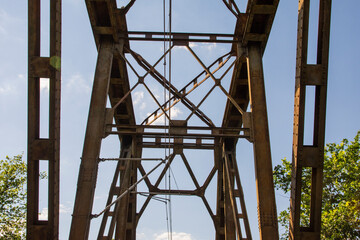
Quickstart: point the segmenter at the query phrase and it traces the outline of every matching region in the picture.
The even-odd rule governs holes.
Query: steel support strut
[[[319,13],[317,60],[316,64],[308,64],[307,56],[308,50],[308,38],[309,22],[310,0],[300,0],[299,3],[297,52],[295,92],[294,111],[294,115],[292,175],[290,206],[290,239],[320,239],[321,223],[322,193],[324,150],[325,126],[326,104],[328,64],[331,6],[331,0],[320,0]],[[304,146],[304,127],[305,105],[306,86],[315,86],[315,98],[314,102],[315,108],[313,126],[313,144]],[[308,226],[301,226],[301,221],[300,217],[301,213],[301,202],[302,172],[305,167],[312,168],[311,187],[310,217]]]
[[[129,183],[130,167],[131,169],[130,162],[122,160],[123,161],[118,161],[114,176],[113,181],[110,188],[107,202],[105,206],[109,206],[112,203],[114,196],[117,196],[124,192],[125,185],[125,181],[127,181],[126,187],[128,187]],[[119,212],[119,204],[117,203],[114,211],[107,210],[104,212],[100,228],[98,235],[98,239],[100,240],[105,238],[109,238],[109,236],[113,236],[114,231],[116,222],[118,217],[117,212]],[[124,141],[121,143],[121,147],[120,158],[129,158],[131,155],[131,140],[129,141]],[[105,229],[108,221],[111,216],[111,221],[107,236],[105,236]],[[119,180],[120,178],[120,186],[118,186]],[[127,212],[123,215],[127,216]],[[126,197],[124,200],[128,198]],[[127,204],[124,205],[127,206]]]
[[[136,219],[137,197],[136,193],[129,192],[125,198],[118,202],[119,206],[118,208],[118,212],[114,212],[117,216],[116,230],[115,235],[115,240],[123,240],[121,239],[129,240],[136,239],[136,229],[137,223]],[[120,188],[120,194],[124,192],[130,188],[137,180],[137,171],[138,161],[133,161],[127,160],[127,169],[119,175],[125,175],[120,180],[119,184]],[[135,158],[141,158],[142,153],[142,149],[138,145],[139,138],[132,137],[130,157]],[[108,234],[109,240],[112,240],[112,235]],[[127,177],[126,175],[126,171],[130,171]]]
[[[58,239],[59,227],[59,173],[60,151],[60,104],[61,74],[60,70],[61,48],[61,0],[50,0],[50,48],[49,57],[43,57],[40,53],[40,38],[41,33],[40,22],[40,0],[29,0],[28,3],[28,142],[27,165],[28,165],[27,176],[27,239]],[[41,138],[40,133],[40,78],[49,79],[49,122],[48,137]],[[48,162],[48,188],[47,205],[48,213],[47,220],[39,220],[39,201],[45,197],[39,195],[39,173],[40,161]]]
[[[236,160],[236,139],[224,139],[222,144],[218,145],[214,149],[214,155],[215,165],[218,169],[217,204],[216,216],[214,223],[216,231],[216,240],[224,239],[225,240],[251,240],[252,238],[249,224],[247,214],[241,182]]]
[[[111,206],[113,199],[123,195],[124,197],[117,201],[113,210],[108,207],[105,209],[97,239],[102,240],[108,239],[109,240],[116,239],[114,240],[127,239],[135,239],[136,233],[136,194],[132,193],[126,193],[132,185],[136,182],[137,176],[137,162],[141,156],[141,149],[137,148],[137,138],[129,136],[123,136],[121,142],[121,148],[120,157],[127,160],[119,160],[116,168],[112,184],[111,185],[106,206]],[[108,223],[108,219],[110,222],[107,234],[105,234],[105,230]],[[129,160],[130,159],[134,159],[134,161]],[[115,232],[115,239],[113,237]]]
[[[98,168],[98,161],[101,145],[101,141],[104,134],[105,124],[105,120],[106,104],[112,66],[114,49],[113,41],[105,38],[103,38],[100,44],[95,74],[92,94],[87,125],[81,162],[78,180],[76,196],[72,221],[71,226],[69,239],[88,239],[92,208]]]
[[[258,215],[260,235],[260,239],[278,239],[278,227],[276,207],[274,189],[269,135],[267,113],[262,61],[262,54],[260,44],[254,43],[249,43],[248,48],[248,63],[247,61],[249,87],[250,91],[250,101],[251,105],[254,148],[255,171],[258,203]]]

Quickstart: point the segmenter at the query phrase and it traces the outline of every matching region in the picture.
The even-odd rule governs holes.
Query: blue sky
[[[60,239],[67,239],[68,235],[85,130],[93,78],[97,54],[85,5],[83,0],[63,0],[62,77],[61,134],[61,190]],[[326,142],[338,142],[344,138],[353,138],[359,129],[360,115],[359,107],[360,75],[360,48],[358,42],[360,35],[358,11],[360,4],[357,0],[333,1],[332,12],[328,88],[326,129]],[[27,0],[1,0],[0,8],[0,158],[19,154],[23,152],[26,158],[27,114]],[[264,68],[273,165],[279,164],[284,156],[291,159],[294,85],[297,20],[297,1],[281,0],[264,56]],[[235,18],[220,1],[181,0],[173,0],[174,7],[173,24],[173,31],[233,33]],[[173,210],[173,229],[177,234],[175,240],[199,240],[212,239],[214,235],[211,221],[199,200],[194,198],[186,200],[174,197],[172,206]],[[252,145],[244,140],[239,142],[237,149],[237,158],[254,239],[258,238],[255,183],[253,164]],[[162,0],[153,0],[151,4],[144,0],[137,0],[127,17],[129,30],[151,30],[162,31]],[[167,239],[161,236],[166,230],[165,209],[162,203],[154,202],[138,224],[138,239]],[[184,49],[178,48],[173,51],[174,60],[173,81],[179,87],[199,73],[201,68]],[[109,183],[111,179],[113,165],[109,162],[100,166],[94,209],[94,213],[101,211],[106,200]],[[228,46],[219,44],[192,44],[193,48],[202,58],[208,64],[227,51]],[[152,112],[153,105],[143,88],[134,90],[133,97],[137,119],[145,117],[148,112]],[[162,48],[161,44],[148,45],[137,43],[132,45],[134,50],[141,53],[152,63],[161,55]],[[217,123],[221,122],[225,100],[219,100],[215,106],[213,100],[209,100],[202,109]],[[201,180],[208,170],[202,163],[212,154],[201,152],[187,152],[188,159],[206,159],[199,163],[195,160],[193,164],[194,170]],[[116,157],[119,150],[115,138],[109,137],[103,141],[102,157]],[[43,0],[43,21],[42,52],[45,56],[48,50],[47,3]],[[316,21],[312,18],[310,29],[310,61],[314,61]],[[278,212],[290,205],[288,197],[277,192],[276,196]],[[183,166],[174,167],[174,174],[179,185],[188,186],[187,177],[180,174]],[[46,82],[42,83],[43,104],[41,110],[43,117],[47,112],[46,97],[48,93]],[[162,90],[149,78],[149,84],[161,101]],[[180,119],[187,113],[180,105],[174,113]],[[92,223],[92,236],[96,236],[98,220]],[[152,156],[164,153],[154,151],[146,151],[143,155]],[[46,136],[46,122],[44,119],[41,135]],[[214,94],[216,100],[224,95],[217,90]],[[224,79],[224,87],[228,85],[230,76]],[[130,82],[134,84],[133,75],[129,70]],[[45,212],[46,202],[42,202],[40,206]],[[310,134],[305,134],[305,141],[310,140]],[[152,210],[157,211],[155,222]],[[245,3],[238,1],[242,9]],[[311,108],[307,115],[311,116]]]

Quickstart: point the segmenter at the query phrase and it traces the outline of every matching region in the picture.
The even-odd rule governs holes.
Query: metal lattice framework
[[[132,0],[124,7],[118,8],[115,0],[85,0],[98,52],[94,81],[69,239],[88,239],[91,219],[103,216],[97,239],[136,239],[136,225],[150,201],[160,195],[196,196],[201,199],[213,222],[216,234],[215,239],[252,239],[245,204],[236,157],[236,147],[239,137],[253,142],[260,239],[279,239],[273,180],[262,59],[279,1],[275,0],[249,0],[245,13],[241,12],[234,0],[222,1],[236,19],[234,34],[155,32],[127,31],[126,15],[136,1]],[[61,0],[50,0],[50,57],[40,56],[40,0],[29,0],[29,64],[28,169],[28,198],[27,239],[57,239],[59,223],[59,157],[61,22]],[[327,75],[331,0],[320,0],[318,62],[314,65],[307,64],[307,41],[309,18],[309,0],[299,0],[299,18],[294,125],[293,170],[291,202],[290,239],[320,239],[321,194]],[[171,53],[171,49],[179,46],[186,48],[204,69],[179,90],[155,67]],[[105,209],[99,214],[92,214],[92,208],[99,164],[108,160],[117,162]],[[176,156],[180,157],[195,186],[194,190],[162,189],[160,184]],[[301,174],[303,167],[313,167],[310,227],[300,228]],[[183,149],[205,149],[213,151],[214,163],[205,181],[199,182]],[[303,146],[305,95],[306,85],[316,85],[314,132],[314,145]],[[49,194],[48,198],[49,220],[41,222],[38,218],[39,186],[39,166],[41,159],[49,162]],[[137,125],[131,93],[139,86],[143,86],[159,107]],[[50,83],[49,137],[42,140],[39,135],[40,78],[48,78]],[[164,41],[164,36],[171,45],[153,65],[130,47],[131,41]],[[217,87],[227,98],[222,124],[218,127],[201,109],[202,105]],[[191,47],[190,42],[207,42],[228,44],[230,51],[206,66]],[[118,135],[120,142],[120,156],[109,159],[100,158],[101,141],[109,135]],[[168,100],[163,103],[159,102],[147,84],[147,78],[152,78],[170,93]],[[141,157],[144,148],[168,148],[172,150],[168,156],[148,159]],[[212,81],[213,85],[196,105],[188,96],[206,81]],[[205,193],[212,179],[216,179],[217,185],[216,207],[215,212],[210,206]],[[177,104],[181,104],[191,112],[184,120],[173,120],[169,112]],[[142,163],[148,160],[160,162],[151,170],[147,172]],[[231,70],[232,74],[229,90],[223,87],[222,80]],[[148,176],[157,168],[162,169],[156,181],[152,182]],[[130,87],[128,69],[132,70],[137,77],[134,86]],[[137,208],[137,197],[141,194],[148,197],[141,207]],[[148,192],[137,192],[137,185],[143,181],[147,188]],[[167,119],[167,125],[153,125],[158,118]],[[203,125],[190,125],[190,120],[194,117],[201,121]],[[142,76],[136,71],[139,67],[146,71]],[[111,107],[106,108],[109,97]]]

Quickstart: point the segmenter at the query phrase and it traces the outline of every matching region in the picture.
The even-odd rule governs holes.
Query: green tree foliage
[[[25,239],[26,221],[26,173],[27,169],[26,164],[22,159],[22,155],[18,155],[11,158],[6,156],[5,160],[0,160],[0,239]]]
[[[348,239],[360,239],[360,130],[350,143],[346,138],[339,144],[331,143],[326,145],[325,149],[324,164],[323,197],[322,206],[322,223],[321,238],[333,240]],[[291,163],[284,158],[281,165],[277,165],[274,170],[274,179],[276,188],[281,190],[285,193],[290,193],[291,173]],[[301,209],[301,225],[306,227],[309,223],[310,195],[310,190],[311,168],[305,168],[303,174],[303,179]],[[279,221],[281,225],[288,229],[289,215],[289,209],[281,212],[279,217]],[[282,235],[282,239],[287,239],[288,232]]]

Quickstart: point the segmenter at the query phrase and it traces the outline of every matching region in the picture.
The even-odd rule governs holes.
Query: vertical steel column
[[[58,239],[59,219],[59,172],[60,150],[60,100],[61,78],[61,0],[50,0],[50,50],[49,57],[41,57],[40,50],[40,40],[41,36],[40,23],[40,0],[29,0],[28,3],[28,146],[27,161],[28,165],[27,202],[27,239]],[[40,78],[45,78],[49,79],[49,121],[48,138],[40,138]],[[44,196],[39,196],[39,166],[40,160],[48,161],[48,220],[39,220],[39,198]]]
[[[325,126],[327,82],[329,46],[331,5],[331,0],[320,0],[317,58],[317,64],[307,64],[308,40],[310,0],[299,0],[298,29],[297,55],[294,112],[293,149],[293,162],[291,192],[290,207],[290,239],[320,239],[321,224],[322,190],[324,150]],[[302,171],[304,167],[312,167],[311,189],[310,222],[309,226],[300,227],[301,199]],[[315,86],[315,106],[314,121],[313,144],[309,146],[304,146],[304,127],[305,105],[306,86]]]
[[[215,225],[216,231],[216,240],[239,240],[246,239],[250,240],[252,239],[249,225],[247,215],[240,179],[235,156],[236,149],[235,148],[235,139],[225,139],[221,145],[215,147],[214,152],[215,161],[218,168],[217,204],[217,212]],[[244,227],[245,232],[242,232],[241,226]],[[239,201],[239,209],[237,205],[237,198]],[[234,187],[236,182],[236,188]],[[241,212],[238,212],[240,208]],[[243,222],[240,221],[242,218]]]
[[[98,159],[100,151],[102,138],[104,134],[105,124],[105,120],[106,104],[113,59],[114,46],[113,41],[106,38],[103,38],[100,44],[92,94],[86,131],[78,181],[77,190],[72,221],[71,226],[69,239],[78,240],[88,238],[94,195],[98,168]]]
[[[124,199],[119,202],[120,206],[120,210],[118,212],[117,222],[115,236],[115,240],[132,240],[136,239],[136,204],[137,198],[135,193],[130,192]],[[129,174],[128,179],[123,179],[125,180],[125,184],[120,183],[123,189],[121,189],[122,193],[137,181],[137,162],[132,160],[129,164]],[[134,137],[132,138],[131,157],[136,158],[141,158],[142,153],[142,149],[139,143],[143,139]]]
[[[218,170],[217,179],[217,196],[216,217],[215,227],[216,231],[216,240],[226,240],[226,234],[227,236],[225,228],[231,223],[228,223],[227,219],[229,219],[233,221],[233,218],[226,218],[225,197],[225,186],[226,181],[223,176],[224,170],[224,164],[222,160],[222,153],[221,146],[220,144],[217,146],[215,146],[214,151],[214,156],[215,166],[216,166]]]
[[[224,179],[227,183],[228,191],[230,196],[230,200],[231,208],[235,226],[233,230],[236,235],[236,239],[241,240],[251,240],[252,238],[249,224],[247,214],[242,186],[241,184],[239,171],[237,166],[236,155],[236,143],[235,139],[225,139],[223,146],[224,175]],[[239,207],[237,204],[237,199],[239,202]]]
[[[271,156],[267,112],[265,90],[263,73],[262,58],[262,53],[260,44],[254,43],[248,43],[248,77],[250,92],[250,99],[252,115],[253,134],[254,144],[254,150],[255,170],[258,204],[259,231],[260,231],[260,239],[278,239],[278,225],[276,207],[274,189]]]
[[[236,240],[237,238],[236,229],[236,225],[233,212],[233,208],[231,203],[230,186],[229,182],[227,181],[227,177],[228,177],[224,161],[222,161],[222,184],[223,184],[222,188],[224,197],[223,201],[224,207],[224,220],[225,240]]]
[[[124,171],[126,171],[125,166],[125,161],[118,161],[115,171],[113,179],[109,192],[108,198],[106,203],[106,207],[112,203],[114,196],[116,197],[120,195],[121,194],[120,190],[120,186],[118,186],[119,179],[120,177],[120,184],[122,183],[121,179],[124,178]],[[112,239],[112,236],[109,236],[109,232],[113,231],[114,227],[113,229],[110,225],[107,236],[105,236],[105,229],[108,223],[110,217],[111,219],[111,225],[117,222],[113,219],[117,216],[115,213],[117,208],[118,202],[115,207],[115,211],[110,212],[110,209],[104,212],[97,239],[102,240],[107,238],[105,237]],[[120,146],[120,158],[129,158],[131,153],[131,149],[128,143],[127,139],[122,139]]]
[[[121,222],[121,225],[126,231],[126,222],[122,222],[119,220],[125,216],[125,220],[128,214],[128,207],[124,202],[126,203],[128,199],[128,194],[115,204],[114,210],[110,210],[111,208],[104,212],[104,213],[97,240],[103,240],[105,239],[109,240],[113,239],[115,228],[118,228],[118,222]],[[108,199],[106,205],[107,206],[111,204],[115,196],[116,198],[126,191],[130,184],[130,178],[132,163],[131,161],[120,160],[117,165],[114,176],[112,184],[109,191]],[[121,141],[120,158],[131,158],[132,146],[132,140],[131,136],[127,137],[123,137]],[[105,227],[109,225],[107,235],[105,235]],[[121,237],[121,239],[125,239],[125,232]],[[111,218],[110,223],[108,223],[109,218]],[[125,209],[123,206],[124,203]]]
[[[53,232],[49,235],[48,239],[58,239],[59,232],[59,203],[60,195],[59,197],[60,185],[60,122],[61,90],[61,17],[61,0],[50,0],[50,67],[51,71],[49,87],[50,94],[49,99],[50,103],[49,104],[50,108],[49,113],[49,137],[52,142],[53,140],[53,146],[52,156],[50,157],[48,178],[49,188],[48,195],[50,210],[48,214],[49,222]]]

